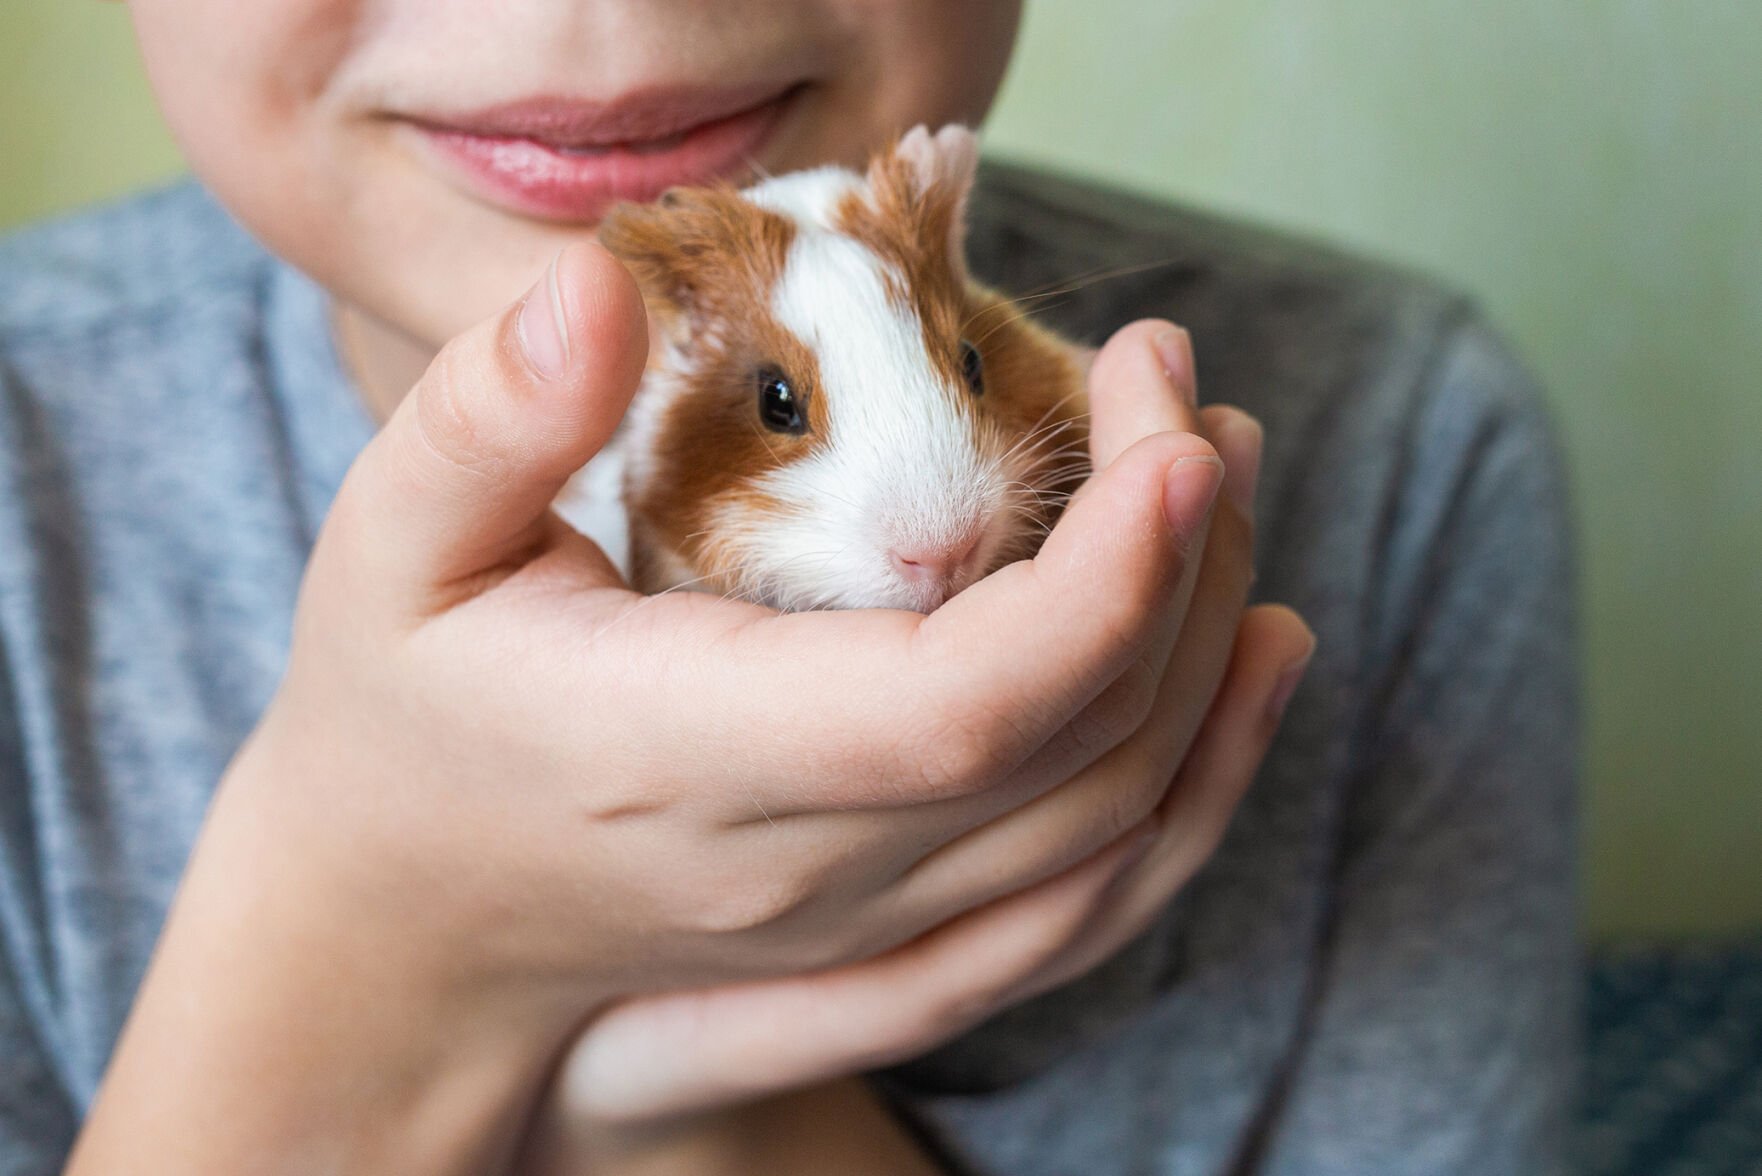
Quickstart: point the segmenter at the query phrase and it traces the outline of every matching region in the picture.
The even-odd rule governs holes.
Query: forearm
[[[543,1049],[522,1041],[516,1025],[487,1018],[463,994],[443,993],[419,982],[422,962],[410,959],[408,945],[349,929],[299,872],[285,867],[271,837],[256,836],[218,810],[196,852],[121,1041],[67,1170],[73,1176],[122,1172],[192,1176],[246,1173],[481,1173],[502,1170],[546,1064]]]

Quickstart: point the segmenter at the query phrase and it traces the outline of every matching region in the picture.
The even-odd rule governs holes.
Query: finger
[[[1226,500],[1246,517],[1253,518],[1264,444],[1264,433],[1259,421],[1239,408],[1222,405],[1210,405],[1200,410],[1201,431],[1218,450],[1225,466],[1223,493]]]
[[[1260,424],[1238,408],[1210,405],[1199,413],[1203,433],[1214,445],[1225,465],[1222,498],[1206,528],[1203,566],[1210,572],[1214,593],[1219,586],[1239,583],[1241,591],[1224,590],[1224,599],[1235,602],[1230,610],[1209,612],[1203,622],[1192,615],[1193,575],[1169,612],[1169,629],[1149,644],[1146,655],[1104,691],[1034,757],[1032,766],[1038,782],[1022,781],[1034,790],[1049,787],[1086,767],[1117,740],[1108,739],[1113,732],[1136,729],[1150,714],[1189,713],[1188,722],[1167,725],[1174,747],[1184,747],[1203,712],[1203,705],[1190,712],[1170,712],[1165,702],[1146,703],[1145,693],[1159,690],[1170,662],[1176,631],[1185,634],[1196,625],[1218,625],[1203,643],[1214,657],[1186,648],[1172,661],[1185,669],[1184,678],[1214,689],[1223,671],[1236,618],[1253,578],[1252,509],[1261,456],[1262,432]],[[1212,541],[1222,527],[1224,542]]]
[[[700,991],[641,998],[615,1007],[592,1024],[565,1063],[561,1076],[563,1104],[601,1119],[620,1122],[692,1112],[891,1063],[918,1053],[964,1030],[994,1011],[998,994],[1012,989],[1064,947],[1094,912],[1108,886],[1149,844],[1155,831],[1144,828],[1040,887],[965,916],[882,956],[823,972]]]
[[[1027,775],[1017,779],[1009,799],[1012,805],[1055,785],[1090,765],[1097,757],[1119,741],[1119,732],[1134,730],[1153,708],[1146,699],[1163,677],[1177,633],[1193,623],[1189,613],[1197,561],[1190,561],[1186,577],[1167,615],[1165,627],[1148,643],[1145,654],[1037,752]],[[1210,405],[1196,415],[1181,409],[1173,415],[1198,422],[1203,435],[1212,442],[1224,464],[1223,498],[1238,516],[1233,534],[1249,543],[1220,545],[1209,543],[1211,523],[1202,530],[1207,565],[1238,556],[1231,570],[1252,580],[1252,508],[1260,465],[1263,435],[1259,422],[1238,408]],[[1191,381],[1192,355],[1185,332],[1160,323],[1137,324],[1150,334],[1158,352],[1163,352],[1176,382]],[[1133,362],[1143,363],[1143,348],[1120,348],[1110,352],[1110,367],[1103,371],[1108,380],[1120,377],[1120,369]],[[1185,666],[1205,665],[1221,674],[1228,643],[1211,641],[1221,656],[1195,661],[1188,652],[1180,659]],[[1135,400],[1141,412],[1158,411],[1156,399],[1140,397]],[[1233,619],[1218,617],[1220,638],[1233,631]],[[1197,711],[1177,741],[1184,744],[1198,718]],[[1003,805],[993,805],[985,819],[1007,808]]]
[[[1085,724],[1073,723],[1034,758],[1034,764],[1003,787],[914,808],[898,815],[915,835],[865,855],[867,868],[847,870],[852,883],[867,892],[886,886],[886,916],[876,922],[874,950],[1003,895],[1031,886],[1085,858],[1150,812],[1161,799],[1225,675],[1252,575],[1252,538],[1247,519],[1231,509],[1213,525],[1177,647],[1162,660],[1160,674],[1139,662],[1088,708],[1095,711],[1143,671],[1155,696],[1147,715],[1131,720],[1135,733],[1097,762],[1093,725],[1111,720],[1088,718],[1092,733],[1080,740],[1068,733]],[[1229,461],[1250,472],[1258,460],[1259,427],[1237,409],[1218,409],[1214,416]],[[803,815],[820,826],[823,844],[851,845],[877,842],[876,831],[863,825],[865,814]]]
[[[1214,449],[1193,434],[1176,432],[1144,437],[1090,481],[1033,561],[1012,566],[967,590],[926,620],[870,613],[796,614],[742,627],[733,637],[704,641],[693,626],[680,629],[693,651],[713,647],[737,654],[718,663],[691,658],[707,685],[750,700],[761,712],[732,715],[731,734],[775,728],[775,700],[798,697],[803,683],[815,683],[816,731],[848,730],[849,740],[792,743],[787,769],[774,776],[759,763],[735,819],[765,820],[832,809],[920,805],[948,795],[969,795],[1002,778],[1129,670],[1153,684],[1179,627],[1193,580],[1187,553],[1203,544],[1209,510],[1223,478]],[[1198,422],[1155,344],[1171,326],[1144,322],[1115,338],[1105,370],[1132,388],[1104,399],[1108,435],[1118,439],[1134,428]],[[1070,752],[1052,759],[1065,775],[1092,759],[1141,720],[1151,690],[1142,681],[1113,692],[1087,724]],[[668,699],[657,698],[647,713],[664,713]],[[1190,379],[1190,359],[1174,371]],[[1044,787],[1063,776],[1042,775]]]
[[[1260,605],[1247,612],[1237,646],[1242,655],[1226,682],[1204,738],[1196,740],[1162,805],[1163,836],[1155,851],[1156,865],[1147,864],[1148,872],[1191,873],[1212,854],[1266,754],[1295,688],[1307,670],[1316,645],[1314,634],[1295,612],[1281,605]]]
[[[566,248],[522,302],[449,342],[350,472],[333,514],[336,536],[364,566],[362,580],[422,605],[542,544],[555,530],[547,510],[566,480],[597,453],[614,431],[640,378],[648,344],[640,296],[625,269],[595,243]]]
[[[1192,431],[1200,425],[1190,339],[1184,330],[1159,320],[1144,320],[1119,331],[1097,357],[1090,373],[1091,447],[1097,469],[1112,463],[1124,449],[1140,438],[1161,431]],[[1186,618],[1200,561],[1189,560],[1172,599],[1137,660],[1054,737],[1035,759],[1046,787],[1091,762],[1144,719],[1149,697]],[[1196,549],[1205,547],[1210,522],[1203,523],[1191,542]],[[1224,477],[1227,489],[1231,463],[1226,457]]]
[[[1179,625],[1195,557],[1203,548],[1211,508],[1224,473],[1213,446],[1192,433],[1161,433],[1138,442],[1092,479],[1033,560],[1015,564],[971,587],[925,619],[919,633],[921,650],[943,687],[926,698],[945,711],[979,701],[1020,728],[1022,739],[1006,748],[1010,768],[1066,724],[1136,661],[1161,661],[1161,645]]]
[[[1212,856],[1268,752],[1287,705],[1307,669],[1315,647],[1315,638],[1299,616],[1283,606],[1261,605],[1246,612],[1229,674],[1187,759],[1158,812],[1156,845],[1112,889],[1107,907],[1074,941],[1016,994],[1020,1000],[1066,983],[1101,963],[1149,927],[1171,899]]]
[[[750,795],[771,819],[796,813],[920,804],[977,792],[1000,781],[1139,657],[1175,599],[1189,552],[1222,482],[1222,466],[1209,443],[1192,434],[1159,434],[1138,443],[1090,483],[1090,491],[1067,511],[1037,557],[1008,567],[962,593],[928,617],[885,611],[799,613],[765,618],[717,635],[715,657],[704,657],[701,635],[678,654],[710,694],[742,701],[725,716],[729,731],[748,743],[753,730],[770,731],[783,755],[754,760]],[[778,727],[778,700],[801,699],[805,687],[812,690],[813,723],[797,727]],[[701,715],[678,711],[681,738],[702,739]],[[653,712],[666,719],[671,700],[657,696]]]
[[[1297,615],[1280,606],[1260,606],[1245,613],[1229,672],[1186,763],[1160,810],[1095,857],[1046,882],[956,919],[903,949],[828,974],[875,982],[876,992],[856,983],[845,989],[791,990],[774,1010],[778,1037],[800,1032],[803,1025],[828,1027],[815,1035],[854,1049],[866,1044],[882,1050],[873,1056],[845,1055],[862,1068],[888,1064],[943,1042],[1002,1009],[1067,982],[1097,966],[1146,929],[1173,896],[1210,857],[1266,754],[1283,711],[1313,652],[1314,638]],[[1079,903],[1072,879],[1095,876],[1100,861],[1115,861],[1105,885],[1086,884],[1087,905],[1065,906],[1061,917],[1047,897],[1062,889],[1068,902]],[[901,1008],[888,1000],[903,995],[921,1010],[913,1021],[887,1020]],[[761,1016],[779,981],[749,987]],[[840,1071],[803,1066],[789,1072],[801,1082],[814,1081]],[[705,1011],[701,1022],[720,1026],[730,1018],[724,1010]],[[761,1033],[750,1047],[757,1054],[777,1039]],[[950,949],[949,955],[912,951],[937,943]],[[1149,836],[1153,847],[1139,858],[1135,846]],[[1008,912],[1022,920],[1015,929],[1003,924]],[[873,1038],[863,1038],[865,1024],[877,1027]],[[838,1038],[856,1020],[857,1033]],[[976,938],[988,932],[1004,940]]]
[[[1142,320],[1117,331],[1096,356],[1087,380],[1090,415],[1090,450],[1095,469],[1104,469],[1139,439],[1160,432],[1198,432],[1197,389],[1191,341],[1185,330],[1163,320]]]
[[[965,817],[971,830],[908,867],[893,888],[894,918],[902,925],[928,925],[1068,868],[1156,810],[1214,702],[1233,660],[1246,655],[1240,626],[1251,566],[1247,528],[1233,513],[1214,522],[1203,565],[1183,629],[1156,689],[1149,715],[1126,740],[1052,788],[1029,784],[1040,793],[1024,803],[1019,785],[967,799]]]
[[[996,836],[1015,843],[992,851],[1018,866],[1020,886],[1067,867],[1141,818],[1161,795],[1207,711],[1227,669],[1253,572],[1252,530],[1249,519],[1239,510],[1229,509],[1212,523],[1178,640],[1154,672],[1146,662],[1134,666],[1036,755],[1032,767],[1003,788],[925,808],[922,820],[946,821],[948,807],[960,807],[971,830],[1021,807],[1011,820],[1023,828],[994,830]],[[1239,410],[1220,406],[1204,409],[1201,421],[1226,461],[1226,492],[1251,508],[1262,433],[1257,422]],[[1098,713],[1110,705],[1131,706],[1118,696],[1138,687],[1134,679],[1148,682],[1156,697],[1131,737],[1105,765],[1084,748],[1096,739],[1080,732],[1114,720]],[[950,845],[939,853],[962,858],[977,845]],[[1060,799],[1041,798],[1029,813],[1029,802],[1057,783]],[[1069,843],[1048,854],[1062,828]],[[1000,885],[996,869],[980,869]],[[973,853],[976,866],[986,853]]]
[[[1201,415],[1209,424],[1208,433],[1225,461],[1224,502],[1215,508],[1208,532],[1202,574],[1196,584],[1179,642],[1170,653],[1151,713],[1156,719],[1139,729],[1140,752],[1148,761],[1167,764],[1170,775],[1184,756],[1224,680],[1240,638],[1242,615],[1254,577],[1254,531],[1251,510],[1260,458],[1261,430],[1258,422],[1236,408],[1208,407]]]
[[[614,1121],[683,1113],[889,1064],[931,1049],[1007,1007],[1090,971],[1141,932],[1209,855],[1269,747],[1284,702],[1313,650],[1313,638],[1296,614],[1274,605],[1248,612],[1229,675],[1165,809],[1096,856],[1046,883],[972,912],[893,952],[827,972],[708,991],[647,998],[615,1009],[593,1027],[565,1066],[565,1101]]]

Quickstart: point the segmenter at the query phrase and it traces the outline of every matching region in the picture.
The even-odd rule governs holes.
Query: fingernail
[[[1305,675],[1315,648],[1312,643],[1311,649],[1281,672],[1268,699],[1267,712],[1270,719],[1275,723],[1280,721]]]
[[[1255,499],[1264,441],[1263,428],[1256,419],[1244,412],[1233,410],[1221,422],[1216,443],[1226,465],[1222,492],[1244,514],[1251,516]]]
[[[1189,333],[1182,328],[1170,326],[1153,334],[1152,341],[1165,377],[1188,405],[1193,406],[1197,403],[1195,363]]]
[[[561,378],[567,370],[570,356],[567,327],[558,275],[560,253],[552,260],[543,278],[526,294],[517,317],[516,330],[519,341],[530,365],[541,377],[553,380]]]
[[[1163,507],[1166,521],[1178,545],[1185,549],[1197,527],[1202,524],[1223,480],[1225,472],[1222,461],[1213,455],[1191,455],[1178,458],[1166,472],[1163,490]]]

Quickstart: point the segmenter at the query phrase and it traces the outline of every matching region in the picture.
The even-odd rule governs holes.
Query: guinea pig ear
[[[926,195],[936,189],[958,193],[963,198],[974,183],[978,162],[978,141],[975,132],[960,124],[950,124],[933,133],[921,123],[906,133],[894,148],[893,156],[908,168],[920,195]]]
[[[604,215],[596,233],[601,244],[628,268],[641,290],[648,308],[666,334],[673,336],[685,330],[694,302],[689,264],[672,211],[680,198],[670,190],[655,204],[618,203]]]
[[[947,245],[958,273],[963,271],[968,198],[975,182],[978,163],[978,142],[976,134],[964,125],[950,124],[933,133],[922,124],[907,132],[889,152],[875,159],[869,170],[869,183],[880,200],[885,193],[903,197],[915,220],[947,236]]]
[[[602,220],[597,233],[602,244],[630,269],[666,336],[681,343],[727,310],[729,303],[759,297],[770,288],[772,275],[781,268],[791,234],[788,221],[745,200],[730,186],[672,188],[652,204],[618,204]]]

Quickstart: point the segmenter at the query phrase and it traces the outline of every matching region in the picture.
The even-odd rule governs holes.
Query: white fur
[[[826,166],[768,179],[744,190],[742,194],[755,205],[787,217],[803,228],[828,228],[831,214],[843,198],[861,185],[863,179],[849,169],[836,166]]]
[[[624,576],[630,573],[629,518],[622,501],[623,473],[625,464],[623,446],[615,441],[572,477],[552,504],[552,509],[569,525],[595,542]]]
[[[747,540],[742,544],[751,580],[771,602],[791,607],[935,607],[948,587],[901,576],[891,553],[934,552],[978,539],[985,564],[1001,542],[1007,477],[987,455],[992,438],[980,434],[961,400],[972,394],[963,383],[949,384],[925,351],[923,328],[911,308],[889,297],[887,263],[863,244],[830,228],[831,211],[862,179],[841,169],[822,169],[763,183],[751,193],[755,201],[792,217],[798,230],[770,308],[777,322],[797,336],[816,355],[828,433],[820,453],[767,475],[760,483],[788,512],[753,518],[725,517],[722,524]]]
[[[567,524],[596,542],[624,576],[631,575],[631,538],[624,494],[626,486],[648,484],[655,475],[653,457],[667,409],[682,393],[685,384],[676,374],[684,364],[675,347],[667,345],[662,362],[649,368],[615,436],[595,459],[571,477],[552,507]]]

